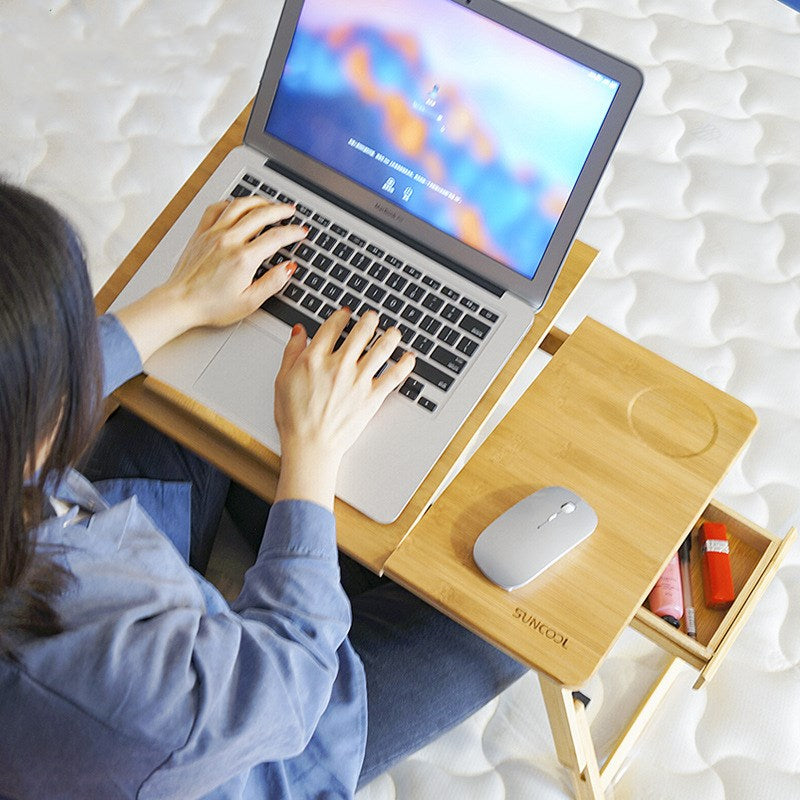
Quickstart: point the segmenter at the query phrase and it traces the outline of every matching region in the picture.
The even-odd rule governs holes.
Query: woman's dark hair
[[[45,481],[58,480],[77,459],[96,429],[101,405],[101,359],[91,287],[81,244],[67,220],[45,200],[0,181],[0,654],[13,654],[13,642],[21,635],[46,636],[58,633],[63,628],[51,601],[65,588],[69,573],[54,560],[54,554],[38,550],[34,530],[43,518],[46,501]]]

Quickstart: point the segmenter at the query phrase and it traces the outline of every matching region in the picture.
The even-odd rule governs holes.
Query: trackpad
[[[194,384],[197,396],[210,407],[244,429],[274,451],[279,453],[279,442],[274,420],[274,384],[286,342],[263,329],[244,321],[232,334]]]

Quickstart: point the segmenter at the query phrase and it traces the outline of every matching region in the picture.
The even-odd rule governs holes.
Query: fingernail
[[[291,261],[286,264],[286,270],[289,276],[293,274],[297,268],[298,264],[294,261]]]
[[[293,326],[291,334],[293,336],[299,335],[302,331],[303,329],[302,325],[298,323]]]

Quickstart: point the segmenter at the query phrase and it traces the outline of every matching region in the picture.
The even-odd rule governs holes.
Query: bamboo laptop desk
[[[713,673],[783,558],[793,532],[782,541],[709,500],[712,493],[755,428],[755,417],[745,406],[589,319],[570,337],[552,327],[559,312],[582,279],[597,252],[576,241],[548,301],[528,333],[395,523],[381,526],[337,499],[335,508],[339,548],[376,572],[383,572],[538,672],[559,760],[570,770],[577,798],[601,798],[678,668],[674,657],[601,768],[583,708],[587,698],[573,692],[594,674],[623,630],[631,624],[675,656],[701,670],[698,686]],[[582,546],[522,590],[509,594],[483,579],[471,559],[471,545],[482,529],[513,503],[542,486],[561,483],[573,488],[597,509],[602,525]],[[150,377],[138,376],[114,393],[118,402],[204,457],[269,502],[274,495],[280,458],[217,414]],[[699,610],[697,642],[672,628],[641,606],[651,585],[701,515],[729,523],[738,600],[727,613]],[[250,107],[244,110],[95,297],[98,313],[106,310],[229,150],[241,143]],[[538,347],[556,356],[454,480],[461,462],[509,385]],[[694,597],[702,597],[698,568],[693,575]]]

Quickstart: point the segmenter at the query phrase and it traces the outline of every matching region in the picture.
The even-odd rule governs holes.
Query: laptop
[[[356,318],[372,307],[380,313],[381,327],[399,326],[403,339],[393,358],[412,348],[418,359],[414,374],[389,397],[342,462],[336,495],[381,524],[395,520],[527,331],[545,301],[643,82],[637,68],[493,0],[286,0],[242,144],[231,151],[123,291],[111,309],[129,303],[167,278],[206,206],[221,199],[254,194],[297,205],[294,221],[310,226],[308,239],[271,259],[275,264],[290,257],[300,265],[288,285],[248,319],[226,330],[193,330],[158,351],[145,365],[145,371],[214,410],[277,453],[281,448],[273,416],[273,384],[292,324],[302,322],[311,335],[336,308],[348,304]]]

